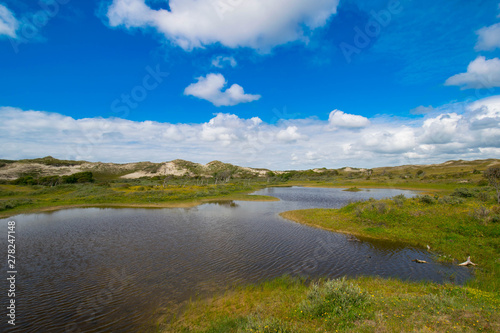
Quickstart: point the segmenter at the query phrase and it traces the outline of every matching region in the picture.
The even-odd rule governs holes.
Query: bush
[[[318,283],[313,284],[307,296],[306,300],[301,303],[300,307],[304,314],[314,318],[322,318],[329,319],[332,323],[337,324],[348,325],[353,322],[366,316],[367,312],[366,310],[369,304],[368,295],[357,286],[344,279],[330,280],[322,284]]]
[[[61,181],[59,176],[45,176],[47,177],[42,177],[37,180],[37,184],[42,185],[48,186],[52,186],[56,185]]]
[[[450,195],[453,196],[464,198],[468,198],[473,197],[475,196],[473,192],[470,189],[466,188],[458,188],[454,190],[454,192]]]
[[[373,205],[373,206],[377,211],[379,214],[383,214],[386,213],[387,209],[387,204],[384,202],[378,202],[374,204]]]
[[[63,176],[62,178],[62,182],[66,184],[83,183],[93,182],[94,181],[92,172],[86,171],[88,172],[81,172],[77,173],[67,176]]]
[[[6,210],[8,209],[12,209],[18,206],[30,204],[33,202],[31,199],[14,199],[12,200],[0,201],[0,211]]]
[[[482,179],[476,183],[478,184],[476,185],[481,186],[485,186],[489,185],[489,184],[488,180],[484,179]]]
[[[441,204],[458,205],[463,203],[464,201],[464,199],[456,197],[447,196],[443,196],[445,197],[439,198],[438,202]]]
[[[480,192],[478,195],[478,199],[484,202],[485,202],[489,201],[491,197],[490,197],[489,193],[485,192]]]
[[[435,199],[432,197],[428,195],[424,195],[422,196],[418,196],[418,198],[419,202],[427,204],[431,204],[435,203]]]
[[[399,194],[401,195],[394,196],[392,199],[394,202],[398,207],[402,207],[404,204],[406,200],[406,198],[404,194]]]
[[[33,176],[22,176],[12,182],[12,184],[17,185],[34,185],[36,182]]]
[[[479,220],[483,220],[487,218],[490,214],[490,210],[483,206],[481,206],[473,211],[471,215],[476,219]]]

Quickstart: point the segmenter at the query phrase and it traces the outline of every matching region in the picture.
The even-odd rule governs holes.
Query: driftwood
[[[464,262],[459,264],[459,266],[467,266],[471,265],[475,266],[477,265],[470,260],[470,256],[468,256],[467,261]]]
[[[413,259],[412,261],[418,263],[428,263],[426,261],[417,259]]]

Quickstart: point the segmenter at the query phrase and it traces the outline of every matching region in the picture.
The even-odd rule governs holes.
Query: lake
[[[271,202],[224,201],[205,204],[193,208],[155,209],[110,209],[98,208],[70,209],[47,213],[21,215],[1,220],[2,235],[7,235],[7,221],[16,220],[17,279],[16,304],[16,332],[124,332],[143,331],[154,326],[159,317],[175,315],[190,298],[207,297],[237,284],[252,283],[281,276],[285,274],[306,276],[313,278],[323,276],[334,278],[343,276],[374,275],[400,278],[406,280],[464,283],[471,276],[468,268],[436,263],[427,251],[393,242],[377,241],[351,242],[347,236],[298,224],[281,218],[278,214],[287,210],[311,208],[339,208],[352,201],[391,197],[402,193],[409,197],[416,193],[394,189],[372,189],[359,192],[347,192],[339,189],[290,187],[286,188],[268,188],[254,193],[278,197],[281,201]],[[6,317],[3,313],[0,330],[7,333],[11,328],[6,325]],[[411,261],[416,258],[426,260],[430,264],[418,264]],[[2,260],[1,270],[6,277],[6,260]],[[1,238],[1,247],[7,249],[6,237]],[[7,281],[3,278],[3,290],[8,290]]]

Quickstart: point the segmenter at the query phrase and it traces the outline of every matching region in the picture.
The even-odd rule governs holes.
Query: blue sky
[[[478,0],[459,0],[443,3],[432,1],[288,0],[114,0],[100,1],[56,0],[24,1],[0,0],[0,124],[2,147],[1,158],[28,158],[46,156],[108,162],[165,161],[179,158],[205,163],[215,159],[242,165],[280,169],[432,163],[453,159],[500,158],[500,148],[500,10],[498,1]]]

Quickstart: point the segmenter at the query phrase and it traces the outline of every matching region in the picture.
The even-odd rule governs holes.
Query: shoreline
[[[190,201],[181,201],[165,203],[110,203],[82,204],[74,204],[50,206],[39,207],[33,208],[21,209],[10,214],[0,213],[0,219],[7,219],[14,216],[28,214],[45,213],[68,209],[83,208],[140,208],[153,209],[176,208],[191,208],[208,203],[224,201],[245,201],[268,202],[281,201],[278,198],[270,196],[264,196],[260,195],[256,196],[245,194],[243,195],[222,196],[220,197],[208,198]]]
[[[13,208],[12,213],[9,211],[0,212],[0,219],[6,219],[13,216],[25,214],[32,214],[57,211],[60,210],[78,208],[172,208],[189,208],[215,201],[258,201],[265,202],[280,201],[276,197],[260,195],[250,195],[263,188],[282,187],[291,187],[295,186],[299,187],[316,188],[343,188],[348,189],[352,184],[341,185],[319,184],[311,184],[307,182],[286,185],[272,184],[254,189],[243,193],[238,193],[221,196],[191,200],[156,203],[115,203],[111,202],[107,203],[69,203],[66,205],[48,205],[40,207],[33,207],[24,209],[20,208]],[[376,185],[363,185],[357,188],[362,190],[367,189],[397,189],[422,192],[421,194],[435,193],[440,191],[437,189],[425,189],[408,186]]]

